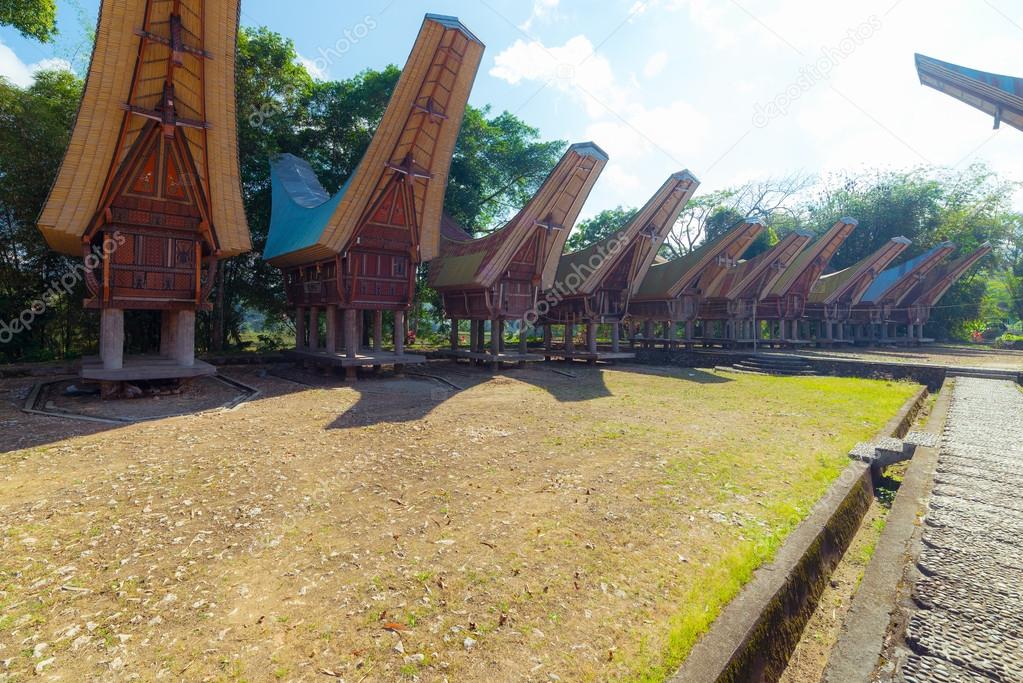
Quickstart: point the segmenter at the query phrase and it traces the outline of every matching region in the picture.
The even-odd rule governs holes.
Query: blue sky
[[[1023,76],[1023,0],[861,0],[856,3],[784,0],[434,0],[301,1],[242,0],[242,24],[265,25],[293,39],[305,62],[324,77],[343,78],[366,68],[403,63],[425,12],[457,15],[487,46],[470,102],[511,111],[539,128],[546,138],[596,142],[611,154],[610,162],[583,211],[584,217],[618,204],[641,205],[668,174],[686,167],[701,179],[703,192],[798,171],[824,174],[873,168],[904,168],[924,163],[957,168],[981,159],[1007,177],[1023,181],[1023,134],[1008,127],[996,132],[987,116],[919,84],[913,65],[914,51],[987,71]],[[73,57],[83,41],[76,3],[93,22],[99,0],[58,0],[61,38],[53,47],[28,41],[9,28],[0,28],[0,74],[25,83],[36,65]],[[1023,192],[1015,203],[1023,209]]]

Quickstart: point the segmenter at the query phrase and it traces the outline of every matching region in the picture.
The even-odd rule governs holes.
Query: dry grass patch
[[[266,392],[265,397],[231,412],[172,419],[84,435],[0,455],[0,680],[27,680],[38,665],[69,680],[127,677],[205,680],[426,680],[659,680],[680,662],[697,636],[840,472],[850,445],[875,433],[916,389],[913,385],[837,378],[769,378],[672,369],[574,369],[575,379],[535,367],[492,378],[465,370],[439,370],[466,390],[450,394],[433,381],[411,378],[364,382],[354,387],[309,389],[246,369],[236,375]]]

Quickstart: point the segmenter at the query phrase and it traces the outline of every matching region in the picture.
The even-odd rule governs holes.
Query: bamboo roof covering
[[[742,223],[718,238],[706,242],[688,254],[679,258],[651,265],[636,294],[634,301],[672,299],[686,293],[701,294],[720,272],[737,262],[763,229],[760,223]]]
[[[994,117],[996,129],[1002,121],[1023,131],[1023,79],[980,71],[918,54],[914,58],[921,83],[953,97]]]
[[[848,268],[821,276],[811,288],[807,302],[829,305],[841,302],[851,305],[855,305],[880,273],[912,243],[909,239],[901,236],[891,239],[876,251]]]
[[[236,131],[235,92],[235,61],[239,0],[102,0],[95,44],[83,94],[68,149],[38,223],[50,247],[67,254],[82,254],[82,241],[99,219],[112,179],[163,102],[169,62],[173,61],[173,105],[178,123],[177,134],[182,135],[199,177],[193,180],[208,203],[208,218],[221,257],[236,255],[250,249],[250,239],[241,194]],[[174,53],[171,39],[179,35],[185,51]],[[171,21],[175,9],[180,17],[180,26]]]
[[[934,306],[944,296],[954,283],[964,276],[978,261],[991,252],[993,247],[990,242],[985,242],[982,246],[970,253],[963,255],[956,259],[942,263],[936,267],[910,291],[903,302],[912,305]]]
[[[355,171],[332,201],[336,203],[329,215],[318,215],[317,231],[304,224],[302,240],[288,235],[295,227],[287,222],[272,222],[264,258],[278,266],[287,266],[333,256],[347,251],[371,207],[381,198],[396,175],[402,175],[413,187],[414,198],[413,223],[418,229],[419,261],[427,261],[437,256],[439,251],[443,202],[451,159],[467,101],[484,49],[484,45],[455,18],[427,14],[380,123],[366,152]],[[301,207],[313,211],[321,207]]]
[[[796,230],[787,235],[773,247],[749,260],[741,262],[734,268],[727,270],[723,275],[712,282],[707,291],[706,298],[735,300],[740,299],[750,299],[761,300],[812,239],[812,233],[804,230]]]
[[[868,304],[890,303],[896,305],[900,304],[913,287],[918,283],[956,248],[952,242],[944,242],[918,256],[880,273],[862,297],[861,303]]]
[[[555,282],[564,281],[570,273],[585,273],[582,283],[575,289],[575,294],[588,295],[599,289],[605,277],[614,270],[621,260],[631,254],[632,262],[628,278],[630,295],[636,292],[653,262],[659,249],[682,211],[697,189],[699,182],[687,169],[671,175],[626,226],[609,236],[575,252],[563,255],[559,261]]]
[[[767,296],[782,297],[792,292],[806,295],[823,272],[836,252],[857,226],[858,222],[851,218],[841,218],[828,231],[800,253],[793,263],[785,270],[769,292]]]
[[[510,262],[529,240],[539,238],[541,247],[538,262],[539,286],[544,289],[552,286],[557,265],[569,234],[593,186],[608,160],[607,154],[592,142],[574,144],[566,152],[535,195],[508,223],[489,235],[476,239],[470,237],[447,216],[442,231],[440,257],[431,262],[429,272],[430,285],[438,289],[492,286],[507,269]]]

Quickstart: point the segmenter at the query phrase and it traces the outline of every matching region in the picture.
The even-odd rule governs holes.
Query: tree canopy
[[[50,42],[56,35],[56,0],[3,0],[0,4],[0,25],[14,26],[24,37],[33,38],[42,42]]]

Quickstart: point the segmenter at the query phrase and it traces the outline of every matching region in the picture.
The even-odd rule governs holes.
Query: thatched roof
[[[848,268],[821,276],[812,286],[808,298],[808,302],[829,305],[840,302],[852,305],[857,304],[864,293],[881,271],[904,251],[911,243],[910,239],[899,236],[891,239],[876,251]]]
[[[170,16],[174,3],[133,0],[102,0],[95,43],[82,100],[67,152],[38,223],[50,247],[67,254],[81,254],[82,239],[93,226],[105,194],[109,177],[121,166],[148,121],[126,110],[125,105],[152,111],[161,100],[171,47],[139,36],[140,28],[158,36],[169,36]],[[182,65],[175,70],[175,107],[179,117],[207,123],[207,128],[179,128],[194,162],[201,188],[210,205],[210,219],[223,257],[239,254],[250,249],[249,233],[241,197],[236,131],[235,92],[235,61],[239,0],[180,0],[183,38],[189,47],[209,55],[208,59],[189,51],[182,54]]]
[[[786,236],[773,247],[749,260],[744,261],[711,284],[706,294],[707,298],[736,300],[737,299],[750,299],[761,300],[810,241],[813,235],[809,231],[796,230]]]
[[[916,66],[921,83],[951,96],[994,117],[997,127],[1001,121],[1023,131],[1023,79],[980,71],[916,54],[915,58]]]
[[[986,242],[971,253],[963,255],[953,260],[942,263],[933,269],[917,286],[913,288],[905,298],[904,303],[908,305],[917,305],[934,306],[947,293],[948,289],[982,258],[993,250],[991,242]]]
[[[867,304],[893,303],[899,305],[912,288],[930,272],[956,248],[952,242],[944,242],[914,258],[881,272],[863,295],[861,302]]]
[[[804,296],[818,279],[835,253],[857,226],[858,222],[851,218],[843,218],[836,222],[829,230],[806,249],[802,251],[792,264],[784,272],[769,292],[767,296],[782,297],[796,290]]]
[[[506,225],[484,237],[473,239],[447,216],[442,221],[441,256],[430,263],[429,276],[431,286],[438,289],[489,287],[501,277],[514,257],[532,239],[539,239],[539,285],[544,289],[552,284],[554,272],[568,236],[588,195],[608,160],[607,155],[592,142],[575,144],[570,147],[531,200]]]
[[[419,260],[427,261],[438,255],[441,230],[441,215],[451,158],[469,94],[484,50],[484,45],[455,18],[427,14],[418,36],[372,141],[355,171],[332,201],[337,203],[328,214],[322,210],[323,205],[302,208],[315,214],[316,226],[302,220],[301,236],[290,235],[295,226],[285,221],[272,221],[264,257],[274,265],[283,266],[331,257],[347,250],[369,207],[382,196],[397,173],[405,173],[414,187],[415,203],[413,213],[418,230]],[[281,215],[294,216],[291,208]]]
[[[672,299],[684,293],[701,293],[727,264],[737,262],[763,229],[760,223],[743,223],[716,239],[706,242],[688,254],[679,258],[651,265],[634,298],[634,301]]]
[[[687,169],[671,175],[626,226],[609,236],[575,252],[563,255],[559,261],[555,282],[564,282],[571,273],[584,273],[582,283],[573,289],[575,294],[588,295],[599,289],[604,279],[630,254],[632,259],[629,281],[630,294],[634,294],[642,282],[660,247],[682,210],[696,191],[699,182]]]

